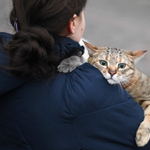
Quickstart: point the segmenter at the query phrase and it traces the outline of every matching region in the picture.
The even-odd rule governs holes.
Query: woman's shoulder
[[[3,43],[4,45],[8,43],[10,39],[11,40],[13,36],[13,35],[8,33],[2,32],[0,32],[0,40],[2,41],[2,45]],[[8,61],[7,57],[2,47],[1,42],[0,45],[0,64],[3,65],[7,62],[5,61]]]
[[[12,34],[4,32],[0,32],[0,38],[2,38],[3,42],[7,42],[14,36]]]
[[[10,39],[14,36],[8,33],[2,32],[0,32],[0,40],[2,40],[2,42],[5,46],[6,42],[7,44],[9,40],[12,40]],[[5,54],[3,49],[0,43],[0,64],[2,65],[6,64],[6,63],[8,60],[6,54]]]
[[[72,87],[70,93],[71,96],[70,101],[70,110],[72,114],[79,115],[88,113],[106,108],[116,106],[120,107],[119,105],[127,103],[136,103],[131,97],[127,91],[122,88],[118,85],[110,85],[105,79],[99,70],[93,66],[88,63],[86,63],[74,70],[69,76],[74,78],[74,80],[72,80]]]
[[[12,34],[5,32],[0,32],[0,35],[8,36],[12,36]]]

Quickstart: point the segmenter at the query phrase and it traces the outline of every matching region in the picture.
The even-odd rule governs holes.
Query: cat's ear
[[[137,51],[129,51],[127,52],[132,59],[133,59],[135,63],[138,62],[142,57],[143,59],[144,54],[148,51],[146,50],[141,50]]]
[[[91,44],[90,44],[87,42],[83,40],[84,43],[86,48],[87,49],[90,56],[92,57],[94,53],[98,52],[98,47],[94,46]]]

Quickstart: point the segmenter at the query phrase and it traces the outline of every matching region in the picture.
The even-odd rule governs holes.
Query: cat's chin
[[[111,84],[117,84],[117,82],[112,79],[107,79],[108,83]]]

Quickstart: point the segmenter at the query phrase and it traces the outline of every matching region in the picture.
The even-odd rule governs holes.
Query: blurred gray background
[[[150,0],[89,0],[85,10],[86,23],[86,27],[85,32],[83,37],[87,40],[94,45],[101,47],[109,46],[110,47],[115,47],[127,50],[149,50],[145,56],[136,66],[142,71],[146,74],[150,76]],[[0,32],[6,32],[13,33],[13,30],[9,23],[9,13],[12,7],[11,0],[0,0]]]

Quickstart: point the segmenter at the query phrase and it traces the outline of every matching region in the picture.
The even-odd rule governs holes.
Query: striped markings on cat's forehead
[[[107,54],[112,54],[110,55],[115,54],[116,54],[116,53],[120,55],[122,54],[123,50],[121,49],[115,48],[107,47]]]
[[[124,50],[116,48],[107,47],[106,52],[107,54],[105,59],[111,61],[111,63],[115,64],[117,62],[115,61],[122,62],[123,62],[123,58],[122,57],[118,57],[122,55]]]
[[[96,49],[101,50],[97,52],[99,53],[100,51],[100,55],[98,56],[102,57],[100,58],[106,60],[113,64],[117,63],[115,62],[121,62],[119,63],[124,62],[124,54],[125,50],[117,48],[105,47],[99,47]]]

